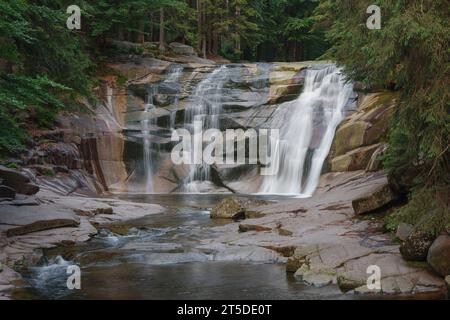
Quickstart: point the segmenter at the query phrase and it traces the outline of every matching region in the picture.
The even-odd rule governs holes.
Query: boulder
[[[367,282],[365,278],[360,276],[360,274],[356,273],[348,272],[344,272],[340,274],[339,274],[337,278],[337,283],[339,287],[342,292],[347,292],[363,286],[366,285]]]
[[[445,281],[449,292],[450,292],[450,275],[449,275],[445,277]]]
[[[406,239],[410,236],[413,231],[413,226],[409,224],[404,223],[400,223],[397,228],[396,237],[397,238],[402,241],[406,241]]]
[[[245,219],[245,209],[242,203],[239,199],[233,198],[229,198],[222,201],[213,208],[211,212],[211,219]]]
[[[177,54],[181,55],[192,56],[196,55],[196,53],[193,47],[188,45],[183,44],[181,43],[173,42],[169,44],[169,46],[174,53]]]
[[[430,265],[436,272],[442,276],[450,275],[450,236],[447,234],[438,237],[433,243],[429,249],[428,253],[427,260]]]
[[[400,246],[400,251],[404,259],[410,261],[426,261],[428,252],[435,238],[435,237],[431,235],[421,231],[413,231],[407,238]]]
[[[7,186],[0,185],[0,199],[6,199],[10,200],[15,198],[16,195],[16,191],[13,189]]]
[[[22,173],[16,170],[10,169],[0,165],[0,178],[3,180],[2,184],[13,189],[18,193],[27,195],[31,195],[35,194],[39,191],[39,187],[35,184],[31,183],[29,177]]]
[[[352,203],[353,208],[356,214],[359,215],[370,213],[382,208],[387,205],[396,200],[396,196],[392,191],[388,184],[385,184],[377,189],[377,190],[370,195],[360,198],[353,200]]]
[[[212,209],[211,214],[211,219],[242,219],[249,218],[246,213],[247,209],[258,206],[267,204],[267,202],[262,200],[243,199],[235,198],[227,198],[219,203]]]

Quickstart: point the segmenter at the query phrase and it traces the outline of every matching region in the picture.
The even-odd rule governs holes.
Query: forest
[[[394,232],[400,223],[407,223],[435,236],[450,228],[450,78],[450,0],[160,0],[1,0],[0,5],[0,159],[2,163],[25,152],[32,143],[34,132],[54,128],[57,114],[84,111],[80,100],[96,101],[94,90],[100,83],[100,77],[116,71],[107,68],[107,63],[116,56],[122,54],[159,58],[171,56],[169,44],[175,42],[192,46],[199,58],[222,59],[235,63],[270,62],[291,62],[321,60],[332,61],[342,68],[347,76],[363,92],[390,92],[399,96],[387,138],[388,150],[382,155],[382,163],[394,191],[402,195],[402,206],[385,219],[385,228]],[[374,4],[381,7],[381,30],[371,30],[366,27],[367,7]],[[81,8],[81,29],[69,30],[66,25],[69,15],[66,11],[67,7],[74,4]],[[116,41],[143,45],[124,49],[112,45]]]

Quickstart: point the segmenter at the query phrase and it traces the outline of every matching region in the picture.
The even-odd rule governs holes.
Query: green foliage
[[[390,146],[384,159],[384,164],[390,175],[391,180],[400,191],[413,190],[409,204],[398,217],[410,218],[413,223],[435,231],[445,222],[441,215],[449,217],[450,167],[449,139],[450,135],[449,80],[449,52],[450,34],[448,4],[447,0],[424,1],[360,0],[337,0],[335,1],[322,1],[316,11],[321,26],[328,29],[326,35],[332,46],[325,57],[336,59],[345,69],[352,79],[360,81],[374,88],[389,88],[401,91],[401,97],[391,127],[389,141]],[[369,30],[366,26],[367,17],[366,10],[370,4],[377,4],[382,10],[382,30]]]
[[[385,219],[385,226],[387,230],[395,232],[399,224],[403,222],[412,225],[416,227],[416,229],[437,236],[444,230],[450,226],[450,215],[448,211],[448,203],[444,204],[439,202],[443,200],[439,195],[440,192],[446,192],[442,187],[440,190],[427,189],[425,190],[421,189],[413,192],[410,197],[410,201],[408,205],[400,208],[394,213]]]

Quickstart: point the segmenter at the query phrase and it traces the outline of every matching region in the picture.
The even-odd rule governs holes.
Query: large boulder
[[[222,201],[213,208],[211,212],[211,219],[241,219],[245,218],[245,209],[243,206],[242,201],[236,198],[229,198]]]
[[[246,219],[246,213],[247,209],[261,205],[266,205],[268,202],[261,200],[243,199],[235,198],[227,198],[222,201],[215,206],[212,210],[210,215],[212,219]]]
[[[36,194],[39,190],[38,186],[30,182],[29,177],[22,173],[18,171],[2,166],[0,166],[0,177],[3,181],[2,184],[13,189],[18,193],[28,195],[32,195]]]
[[[437,238],[433,243],[430,248],[428,252],[427,260],[430,265],[436,272],[442,276],[450,275],[450,237],[447,233],[447,235],[442,235]]]
[[[352,203],[353,208],[356,214],[359,215],[370,213],[383,208],[391,203],[397,199],[395,195],[388,184],[385,184],[377,189],[376,191],[369,195],[364,197],[353,200]]]
[[[402,243],[400,247],[400,251],[404,259],[410,261],[426,261],[428,252],[435,238],[435,237],[425,232],[416,230],[409,235],[406,240]]]

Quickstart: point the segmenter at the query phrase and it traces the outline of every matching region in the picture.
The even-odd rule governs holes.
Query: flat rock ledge
[[[296,280],[310,286],[321,287],[336,285],[344,295],[359,295],[363,298],[390,296],[409,298],[438,299],[447,297],[447,290],[445,280],[437,275],[425,262],[409,262],[403,259],[399,250],[399,245],[392,241],[394,235],[383,233],[383,222],[378,219],[366,219],[361,217],[362,212],[372,214],[394,201],[395,197],[388,188],[387,176],[382,172],[357,172],[333,173],[323,175],[318,189],[313,197],[306,199],[295,199],[251,207],[251,211],[257,214],[257,218],[246,218],[245,224],[237,222],[213,228],[216,233],[215,237],[204,241],[200,249],[204,251],[220,252],[221,257],[239,258],[238,251],[242,256],[247,251],[252,252],[251,258],[264,262],[285,261],[287,272],[294,273]],[[373,267],[380,271],[380,290],[370,290]],[[266,250],[273,250],[273,255],[269,254]],[[257,246],[265,251],[256,251]],[[360,205],[354,205],[357,201]]]
[[[8,299],[9,291],[15,287],[15,280],[20,279],[20,275],[12,270],[19,265],[29,265],[37,262],[41,255],[41,249],[51,248],[60,245],[72,245],[76,243],[88,241],[92,236],[96,235],[98,227],[121,222],[133,220],[146,216],[163,212],[165,208],[159,205],[134,203],[115,199],[78,197],[74,196],[61,196],[45,190],[43,190],[35,196],[39,199],[39,203],[23,201],[19,204],[10,201],[0,202],[0,299]]]

